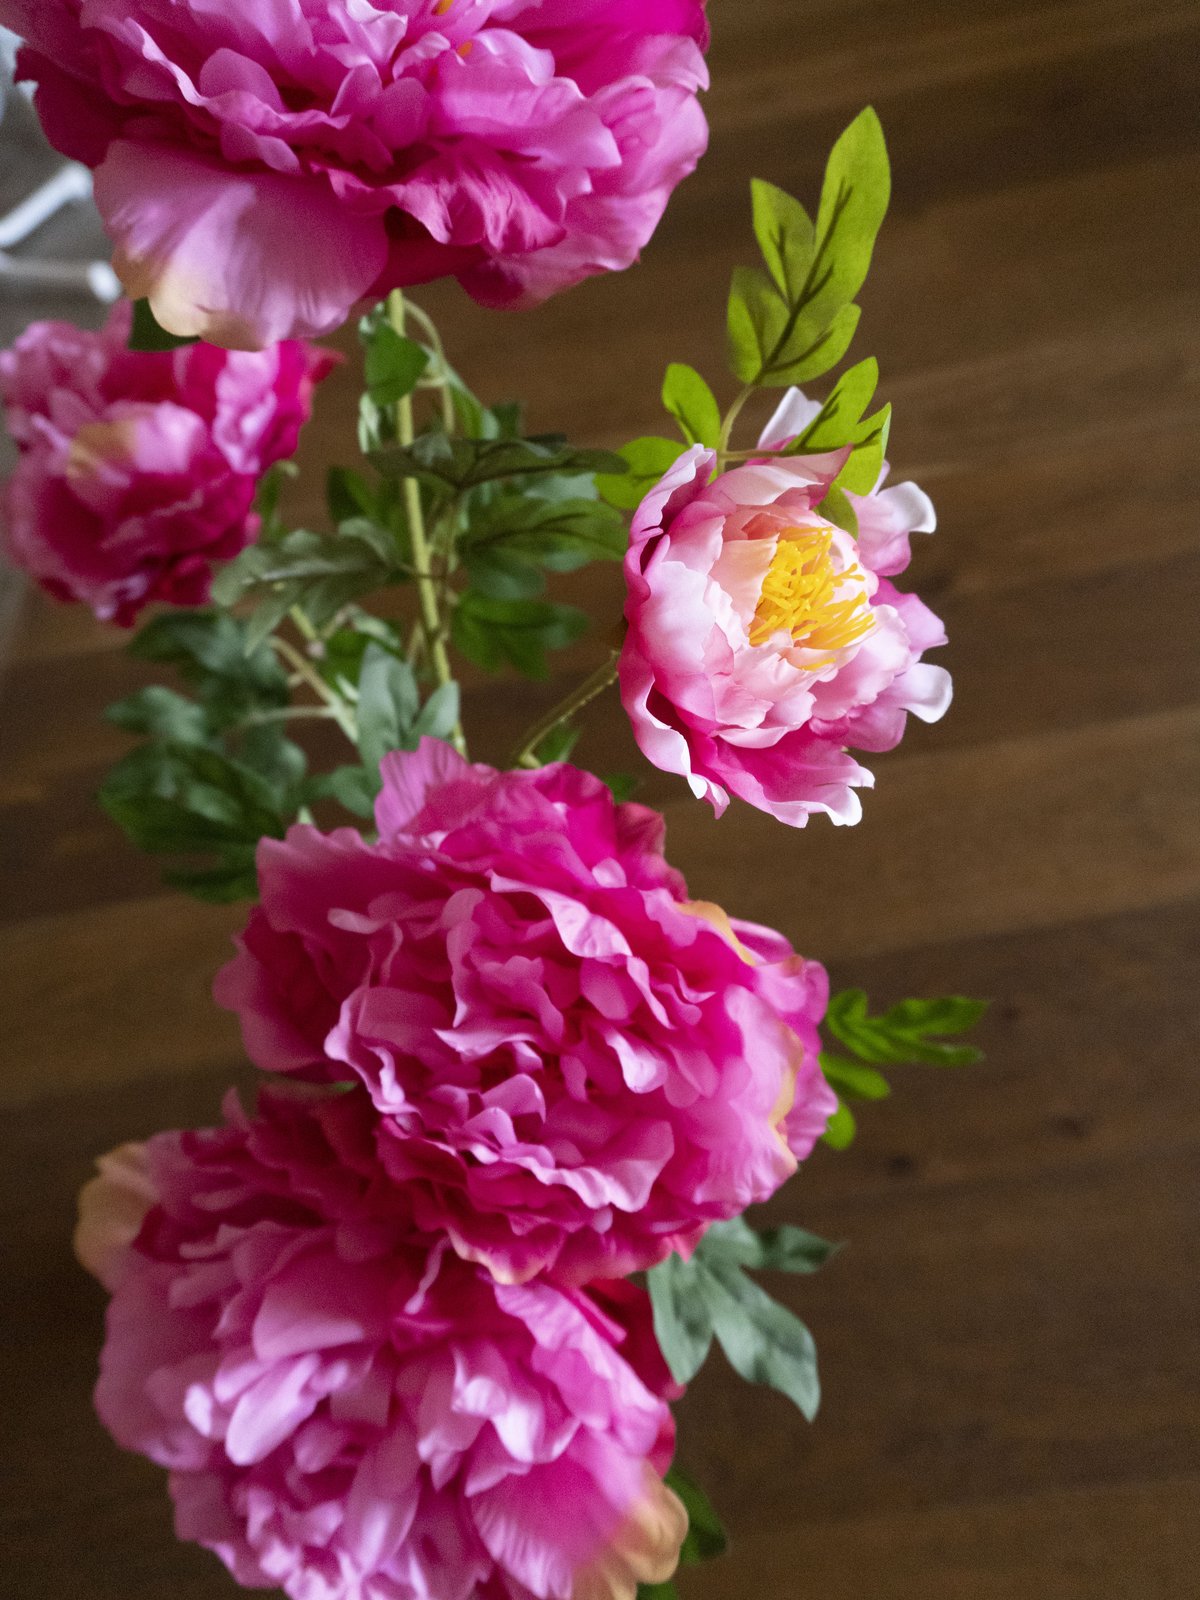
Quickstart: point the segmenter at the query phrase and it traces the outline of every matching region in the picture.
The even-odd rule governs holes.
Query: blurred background
[[[908,1069],[844,1155],[821,1149],[770,1211],[849,1245],[818,1278],[771,1285],[814,1329],[822,1359],[825,1405],[811,1428],[777,1395],[746,1389],[715,1354],[683,1406],[680,1460],[708,1486],[734,1537],[731,1558],[682,1578],[680,1600],[1193,1600],[1200,1590],[1200,1076],[1196,1054],[1200,893],[1197,425],[1200,420],[1200,12],[1190,0],[714,0],[712,149],[637,269],[517,318],[483,314],[453,290],[423,294],[467,380],[487,399],[528,398],[531,425],[607,446],[661,428],[657,391],[666,361],[685,360],[719,380],[728,271],[752,255],[747,180],[765,176],[814,204],[830,142],[865,102],[880,111],[896,180],[855,350],[880,357],[881,397],[895,403],[892,467],[932,493],[942,527],[918,547],[911,582],[947,621],[958,698],[948,718],[883,759],[859,829],[790,832],[736,805],[719,825],[676,782],[648,772],[640,797],[666,809],[671,853],[697,895],[777,927],[882,1006],[910,993],[992,996],[984,1065],[961,1073]],[[146,679],[117,634],[0,577],[0,991],[3,995],[0,1363],[6,1442],[0,1465],[4,1592],[31,1600],[227,1600],[237,1591],[214,1557],[174,1542],[162,1474],[111,1446],[88,1407],[103,1314],[101,1295],[70,1260],[73,1196],[98,1152],[161,1127],[213,1122],[226,1083],[248,1083],[233,1022],[207,996],[242,911],[202,907],[171,892],[96,810],[94,790],[127,743],[101,711]],[[481,755],[490,756],[601,659],[601,633],[565,654],[550,685],[472,683],[465,714]],[[324,465],[351,456],[358,371],[349,363],[326,386],[304,445],[296,519],[317,518]],[[10,95],[0,140],[0,214],[56,169],[22,99]],[[0,343],[47,314],[97,322],[96,300],[0,273]],[[11,251],[12,259],[90,262],[105,253],[92,213],[77,202]],[[584,764],[643,771],[612,703],[579,749]],[[620,593],[614,573],[588,580],[583,600],[608,627]]]

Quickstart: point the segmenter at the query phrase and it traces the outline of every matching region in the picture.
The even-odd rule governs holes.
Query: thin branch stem
[[[288,641],[274,634],[269,642],[282,660],[286,662],[296,677],[312,690],[352,744],[357,748],[358,738],[357,721],[341,699],[322,679],[302,653]]]
[[[730,453],[729,448],[735,426],[743,410],[755,391],[755,385],[747,385],[734,401],[724,419],[718,449],[719,458],[718,468],[722,467]]]
[[[535,753],[539,745],[560,726],[570,720],[618,680],[617,655],[614,651],[603,665],[594,672],[574,691],[555,706],[530,729],[515,752],[510,764],[514,767],[537,767]]]
[[[404,480],[405,505],[409,528],[421,618],[432,667],[439,687],[454,681],[442,629],[437,582],[431,575],[431,560],[418,481],[407,476]],[[415,424],[412,397],[408,394],[396,404],[396,423],[399,442],[402,448],[411,448],[415,438]],[[406,305],[403,291],[395,290],[389,295],[387,304],[389,321],[399,335],[405,336]],[[455,747],[465,755],[466,749],[461,726],[457,724],[451,736]]]

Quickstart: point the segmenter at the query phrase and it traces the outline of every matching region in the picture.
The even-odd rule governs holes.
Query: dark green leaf
[[[678,1600],[678,1591],[673,1581],[661,1584],[640,1585],[637,1592],[638,1600]]]
[[[196,690],[212,728],[228,727],[253,712],[284,707],[289,701],[289,691],[285,675],[271,650],[255,646],[244,623],[220,611],[195,610],[158,616],[135,637],[128,649],[138,658],[175,666],[183,679]]]
[[[161,327],[154,315],[148,299],[141,299],[133,302],[133,318],[129,344],[130,349],[137,352],[163,352],[198,343],[196,337],[181,337],[170,333]]]
[[[106,716],[109,721],[130,732],[181,743],[205,743],[209,732],[207,719],[202,708],[197,703],[162,686],[154,684],[107,708]]]
[[[593,560],[622,560],[629,540],[625,519],[611,506],[593,499],[564,499],[549,501],[526,497],[507,496],[494,501],[475,515],[460,541],[460,548],[473,555],[483,550],[498,550],[553,571],[573,571]]]
[[[334,466],[329,469],[326,482],[326,499],[333,522],[338,523],[358,516],[373,517],[375,513],[375,496],[371,484],[360,474],[342,467]]]
[[[456,438],[434,431],[420,435],[408,449],[397,446],[376,451],[372,458],[380,471],[390,477],[413,477],[450,490],[459,492],[500,480],[572,473],[609,473],[619,471],[621,463],[610,452],[576,448],[559,436],[544,436],[526,439],[477,440],[468,438]]]
[[[546,651],[569,646],[585,632],[589,623],[586,614],[574,608],[537,600],[495,599],[469,591],[461,599],[453,618],[453,635],[456,646],[466,657],[490,672],[507,662],[532,679],[547,676]]]
[[[699,1485],[675,1463],[666,1475],[665,1482],[681,1500],[688,1514],[689,1530],[680,1553],[681,1564],[690,1565],[717,1558],[725,1552],[728,1543],[725,1531],[706,1493]]]
[[[535,749],[534,754],[536,760],[543,766],[568,759],[580,737],[582,730],[567,723],[563,723],[546,736]]]
[[[462,550],[462,561],[472,590],[481,595],[498,600],[531,599],[541,594],[546,586],[544,576],[535,564],[516,552],[511,552],[503,545],[468,546]]]
[[[701,375],[687,364],[673,363],[667,369],[662,394],[663,403],[667,411],[676,418],[688,445],[699,444],[714,448],[719,444],[722,422],[719,405],[710,387]]]
[[[444,740],[450,740],[459,722],[461,713],[461,693],[458,683],[451,682],[440,686],[428,697],[411,730],[411,739],[414,747],[422,737],[432,737]]]
[[[601,780],[612,793],[617,804],[626,804],[639,789],[641,780],[632,775],[623,773],[610,773],[602,775]]]
[[[381,781],[377,768],[372,770],[359,766],[343,766],[311,779],[305,791],[306,799],[311,802],[331,797],[354,815],[369,819],[373,817],[375,799],[381,787]]]
[[[646,495],[675,463],[684,450],[678,441],[648,435],[633,441],[621,451],[622,464],[627,470],[618,474],[601,474],[596,481],[599,492],[608,504],[622,510],[634,510]]]
[[[672,1255],[647,1273],[656,1338],[668,1366],[677,1382],[686,1384],[696,1375],[708,1355],[714,1332],[711,1312],[703,1293],[698,1292],[699,1268],[676,1255]]]

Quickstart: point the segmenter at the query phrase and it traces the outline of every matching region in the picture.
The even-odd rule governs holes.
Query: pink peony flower
[[[692,1248],[710,1221],[732,1217],[776,1191],[808,1152],[837,1103],[819,1072],[815,1028],[828,997],[823,969],[799,959],[781,937],[687,901],[684,882],[662,858],[662,819],[637,805],[617,806],[599,780],[566,765],[509,774],[467,764],[445,745],[426,739],[418,753],[385,758],[374,845],[350,829],[325,835],[305,825],[259,847],[261,906],[252,913],[237,958],[217,977],[216,998],[239,1015],[248,1052],[267,1071],[365,1082],[380,1113],[379,1154],[391,1177],[409,1187],[417,1225],[449,1236],[457,1253],[515,1284],[546,1270],[566,1282],[621,1276]]]
[[[239,6],[136,0],[0,0],[0,20],[29,40],[20,69],[40,84],[37,106],[56,147],[96,169],[96,199],[116,247],[115,265],[132,297],[148,296],[163,326],[234,347],[257,348],[279,339],[324,334],[341,323],[355,303],[398,286],[455,274],[475,298],[490,305],[532,303],[596,273],[630,266],[652,234],[676,185],[694,169],[708,136],[696,94],[707,85],[705,0],[281,0]]]
[[[301,427],[310,414],[313,389],[335,363],[334,355],[291,341],[259,353],[228,353],[203,344],[160,354],[128,351],[131,307],[122,302],[99,334],[55,322],[35,323],[0,358],[0,400],[21,455],[0,499],[0,526],[7,555],[58,599],[84,601],[99,618],[127,625],[152,600],[199,606],[208,599],[213,566],[234,556],[257,536],[260,522],[252,507],[259,477],[270,465],[293,454]]]
[[[626,564],[628,630],[620,664],[622,697],[641,750],[659,769],[685,776],[694,793],[723,813],[731,793],[788,824],[802,827],[813,812],[825,811],[836,823],[857,823],[862,811],[854,786],[871,786],[874,778],[847,750],[886,751],[901,741],[909,711],[929,722],[942,717],[952,699],[949,673],[920,659],[926,650],[947,642],[941,623],[919,599],[888,581],[908,565],[910,533],[935,529],[934,507],[911,482],[849,497],[859,520],[857,540],[817,511],[848,453],[757,461],[712,478],[716,455],[697,446],[683,454],[636,512]],[[761,440],[763,448],[777,449],[800,433],[819,408],[791,390]]]
[[[169,1469],[178,1533],[215,1551],[243,1586],[281,1588],[297,1600],[634,1600],[638,1585],[670,1578],[687,1528],[686,1512],[662,1480],[674,1446],[667,1398],[677,1394],[654,1342],[647,1297],[631,1284],[602,1284],[586,1292],[539,1285],[505,1286],[412,1230],[396,1188],[381,1182],[370,1143],[376,1115],[363,1093],[304,1103],[269,1095],[253,1120],[232,1100],[220,1130],[159,1135],[90,1185],[85,1259],[106,1261],[112,1295],[96,1399],[101,1417],[119,1443]],[[124,1224],[131,1162],[139,1166],[145,1218],[132,1241]],[[103,1238],[105,1216],[118,1218],[113,1238]]]

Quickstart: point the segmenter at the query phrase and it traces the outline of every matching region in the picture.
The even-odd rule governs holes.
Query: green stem
[[[299,679],[314,692],[351,743],[357,748],[358,734],[356,719],[341,699],[320,677],[305,656],[285,639],[274,634],[270,642],[277,653]]]
[[[574,691],[555,706],[530,729],[513,755],[510,765],[514,767],[536,767],[535,751],[547,736],[573,717],[618,680],[617,655],[615,651],[604,664],[594,672]]]
[[[404,479],[404,493],[422,625],[434,673],[440,687],[454,681],[442,630],[437,583],[431,573],[431,556],[426,534],[419,484],[413,477]],[[408,394],[396,404],[396,420],[398,439],[402,448],[411,448],[415,438],[415,424],[412,397]],[[389,321],[398,334],[405,336],[406,308],[404,293],[396,289],[389,295],[387,304]],[[466,748],[461,726],[456,726],[452,735],[453,744],[464,755]]]
[[[735,426],[743,410],[755,391],[755,386],[751,384],[746,386],[734,401],[725,417],[720,437],[718,449],[719,458],[718,471],[722,468],[730,453],[729,448]]]
[[[408,312],[420,325],[425,332],[434,351],[440,371],[434,382],[440,393],[443,423],[447,433],[453,433],[457,421],[451,389],[451,371],[440,334],[432,318],[422,308],[409,301],[406,308]]]

